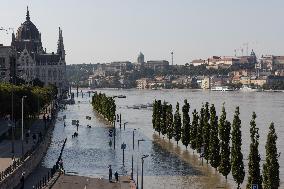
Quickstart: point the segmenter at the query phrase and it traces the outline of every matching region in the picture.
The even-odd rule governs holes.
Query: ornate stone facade
[[[66,79],[66,71],[65,52],[62,31],[59,27],[59,37],[57,45],[57,52],[47,53],[46,50],[43,50],[41,39],[41,34],[38,30],[36,26],[31,22],[28,8],[27,7],[26,20],[18,29],[16,35],[13,32],[11,46],[13,46],[17,53],[17,75],[21,78],[28,82],[30,82],[36,78],[42,81],[45,85],[52,84],[56,85],[60,91],[68,89],[68,85]]]

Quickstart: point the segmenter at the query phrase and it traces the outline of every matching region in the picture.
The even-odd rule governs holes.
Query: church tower
[[[64,60],[65,60],[65,52],[63,40],[63,37],[61,28],[59,26],[59,37],[58,42],[57,46],[58,44],[57,50],[57,54],[60,55],[61,59]]]

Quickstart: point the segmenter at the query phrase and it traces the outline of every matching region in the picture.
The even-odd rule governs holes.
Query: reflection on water
[[[225,102],[228,119],[232,120],[235,107],[239,104],[241,113],[243,136],[243,144],[244,157],[248,157],[249,141],[249,122],[253,111],[257,112],[257,126],[260,127],[260,153],[263,158],[266,138],[269,122],[274,120],[279,137],[284,134],[284,128],[279,126],[284,122],[284,118],[282,115],[284,111],[284,94],[280,93],[241,93],[237,92],[227,93],[181,90],[173,91],[172,90],[154,91],[122,90],[101,90],[109,95],[117,95],[122,94],[128,97],[125,99],[116,99],[118,109],[116,113],[121,113],[123,122],[128,122],[126,130],[117,129],[116,146],[116,150],[109,146],[109,129],[104,121],[93,112],[87,94],[82,100],[81,96],[77,99],[81,102],[69,107],[63,112],[59,112],[59,118],[67,114],[66,125],[64,129],[62,120],[57,122],[53,137],[53,142],[44,161],[45,166],[50,167],[54,164],[59,153],[60,147],[60,141],[66,137],[68,138],[66,146],[63,155],[64,164],[67,172],[74,172],[80,175],[98,177],[107,177],[108,171],[108,165],[113,165],[113,171],[117,170],[123,174],[130,174],[131,170],[131,156],[134,155],[134,175],[136,179],[137,159],[140,173],[141,171],[141,159],[142,154],[146,154],[151,155],[145,161],[144,167],[145,183],[145,188],[209,188],[224,187],[224,183],[222,177],[215,175],[215,171],[206,165],[202,166],[198,158],[191,150],[187,150],[180,144],[177,146],[175,142],[164,139],[153,133],[151,122],[151,115],[152,113],[150,108],[136,109],[127,108],[134,105],[151,103],[156,98],[162,99],[174,104],[178,101],[182,104],[183,100],[187,98],[191,106],[191,112],[195,108],[199,109],[203,102],[208,101],[215,104],[217,111],[220,112],[222,103]],[[74,139],[70,138],[76,129],[71,123],[72,119],[80,119],[79,137]],[[122,166],[122,151],[119,146],[124,142],[127,146],[125,153],[125,167]],[[132,150],[132,135],[134,127],[136,129],[135,134],[135,151]],[[281,136],[278,141],[279,150],[282,152],[284,139]],[[147,140],[139,144],[139,153],[137,146],[137,139],[143,139]],[[283,167],[281,167],[280,177],[283,181]],[[91,116],[93,120],[86,120],[84,116]],[[280,165],[284,165],[283,157],[280,157]],[[92,128],[85,126],[90,124]],[[229,181],[233,180],[229,176]]]

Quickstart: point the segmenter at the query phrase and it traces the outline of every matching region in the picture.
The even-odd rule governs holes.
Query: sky
[[[240,49],[244,49],[243,54],[246,55],[248,45],[249,53],[253,48],[259,58],[263,55],[284,55],[284,1],[280,0],[79,0],[1,0],[0,13],[0,27],[17,29],[25,20],[26,6],[29,6],[31,20],[37,27],[42,34],[43,47],[50,52],[56,52],[58,36],[58,27],[62,27],[66,54],[67,64],[90,63],[102,63],[114,61],[128,61],[135,62],[140,51],[145,55],[145,60],[171,60],[171,52],[174,51],[174,64],[183,64],[188,63],[195,59],[206,59],[212,56],[233,56],[237,49],[237,56],[242,54]],[[11,44],[11,33],[0,32],[0,43],[6,45]]]

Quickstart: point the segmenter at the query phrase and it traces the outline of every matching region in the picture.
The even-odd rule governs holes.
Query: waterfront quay
[[[114,181],[110,182],[106,179],[100,178],[93,178],[80,176],[70,175],[63,175],[59,177],[59,178],[56,182],[52,187],[52,189],[73,189],[84,188],[89,189],[87,188],[98,189],[134,189],[136,188],[135,184],[131,181],[129,177],[120,177],[119,181],[117,182]]]

